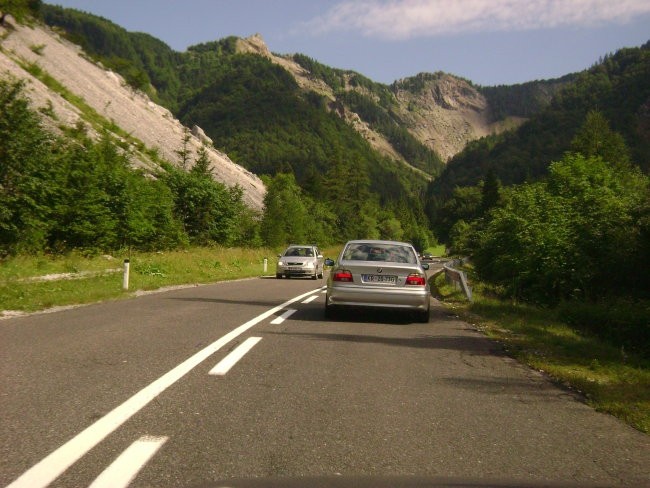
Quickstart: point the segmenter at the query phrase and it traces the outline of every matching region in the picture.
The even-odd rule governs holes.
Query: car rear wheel
[[[430,310],[428,309],[425,311],[420,311],[416,312],[416,318],[418,322],[423,323],[428,323],[429,321]]]
[[[277,275],[276,273],[276,279],[282,279],[283,275],[278,273]]]
[[[324,315],[326,319],[331,319],[335,318],[336,313],[334,307],[328,303],[329,301],[327,295],[325,298],[325,304]]]

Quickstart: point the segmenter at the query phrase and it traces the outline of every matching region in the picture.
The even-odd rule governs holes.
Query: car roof
[[[346,243],[346,246],[352,244],[380,244],[395,245],[399,245],[412,246],[412,244],[406,242],[387,240],[360,239],[355,240],[351,240]]]

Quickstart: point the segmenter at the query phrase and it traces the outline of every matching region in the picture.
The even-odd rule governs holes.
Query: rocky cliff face
[[[48,28],[19,26],[10,21],[9,27],[0,27],[0,76],[24,80],[32,106],[43,114],[44,123],[55,131],[61,126],[71,127],[83,123],[92,136],[117,125],[114,135],[130,145],[134,165],[156,170],[156,162],[148,155],[154,152],[172,163],[178,161],[177,153],[183,146],[185,138],[189,136],[187,149],[194,154],[206,143],[215,178],[229,186],[238,185],[243,188],[246,204],[257,210],[262,209],[265,186],[259,178],[233,162],[224,154],[214,149],[198,127],[189,132],[167,109],[154,103],[145,95],[130,88],[120,76],[88,60],[79,47],[65,40]],[[470,83],[447,74],[421,75],[394,83],[392,87],[395,98],[394,112],[403,126],[445,160],[456,154],[470,141],[494,132],[499,132],[520,122],[516,120],[495,124],[490,122],[490,112],[487,101]],[[316,92],[329,100],[328,106],[361,134],[375,150],[395,160],[408,164],[394,147],[357,114],[341,103],[328,85],[288,57],[271,54],[260,34],[237,41],[237,50],[266,57],[290,72],[302,89]],[[364,89],[347,84],[346,89]],[[56,83],[43,83],[48,78]]]
[[[398,102],[400,118],[409,131],[423,143],[432,149],[446,161],[462,150],[468,142],[493,133],[498,133],[521,124],[524,119],[518,118],[511,118],[505,121],[491,122],[491,112],[487,100],[478,90],[465,80],[443,73],[421,75],[394,83],[393,90]]]
[[[396,110],[401,122],[416,138],[436,152],[444,160],[448,160],[463,149],[468,142],[493,133],[498,133],[521,124],[524,119],[518,118],[510,118],[504,121],[491,122],[490,108],[486,99],[477,89],[465,80],[443,73],[423,74],[396,82],[392,85],[396,101]],[[328,85],[288,57],[277,56],[271,53],[259,33],[248,38],[238,40],[238,51],[261,55],[282,66],[294,76],[298,84],[302,89],[314,91],[330,99],[330,109],[334,110],[362,135],[374,149],[391,158],[406,163],[401,156],[382,135],[375,131],[355,113],[336,101],[336,96]],[[346,89],[358,89],[347,85]]]
[[[25,91],[34,109],[42,113],[44,124],[55,132],[62,126],[73,127],[83,123],[91,136],[96,136],[103,130],[112,131],[114,136],[129,145],[134,165],[152,170],[158,165],[148,154],[154,152],[169,162],[177,162],[179,158],[176,152],[183,148],[185,138],[189,137],[187,148],[194,156],[205,143],[215,179],[229,186],[239,185],[243,189],[245,201],[252,209],[262,210],[265,186],[258,177],[230,160],[227,156],[212,147],[199,129],[194,129],[194,134],[186,128],[165,108],[154,103],[145,95],[130,88],[120,76],[89,61],[77,46],[68,42],[49,29],[42,27],[32,28],[18,25],[10,19],[8,27],[0,27],[0,77],[25,81]]]
[[[237,47],[239,52],[256,54],[266,57],[275,63],[281,66],[294,76],[298,85],[301,89],[315,92],[327,98],[329,109],[335,112],[363,136],[373,148],[382,154],[406,164],[402,157],[381,134],[375,131],[355,113],[337,100],[332,88],[322,80],[314,76],[310,72],[288,57],[278,56],[271,53],[260,35],[256,34],[250,37],[238,40]]]

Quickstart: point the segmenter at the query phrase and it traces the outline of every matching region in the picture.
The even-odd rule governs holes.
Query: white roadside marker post
[[[129,286],[129,281],[130,263],[129,259],[125,259],[124,261],[123,280],[123,287],[122,285],[123,290],[128,290]]]

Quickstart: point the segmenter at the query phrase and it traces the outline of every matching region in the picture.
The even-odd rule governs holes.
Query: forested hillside
[[[46,24],[56,27],[72,41],[82,47],[86,53],[107,67],[121,74],[133,87],[144,91],[154,99],[172,110],[176,107],[176,95],[182,84],[176,68],[179,61],[179,55],[163,42],[145,33],[130,33],[121,27],[103,18],[43,3],[38,12]]]
[[[510,116],[529,118],[542,111],[550,104],[557,92],[570,83],[574,81],[577,75],[570,74],[558,79],[548,80],[541,80],[514,85],[505,85],[478,87],[480,92],[487,98],[493,119],[498,120]]]
[[[428,186],[427,210],[437,236],[448,243],[453,252],[471,256],[478,276],[498,294],[548,305],[577,300],[590,303],[614,297],[648,297],[650,282],[646,270],[650,268],[650,87],[650,44],[641,47],[622,49],[591,68],[579,74],[556,95],[550,105],[517,130],[500,136],[484,138],[471,144],[448,164],[441,176]],[[595,332],[613,336],[629,345],[636,343],[648,344],[649,331],[644,311],[618,318],[609,313],[591,321]]]
[[[386,86],[374,82],[357,73],[331,68],[300,54],[285,58],[327,89],[312,89],[271,55],[253,51],[241,52],[239,39],[233,37],[194,46],[180,54],[146,33],[131,33],[107,20],[82,12],[41,4],[40,15],[103,64],[121,73],[131,85],[169,107],[188,126],[199,124],[213,141],[239,164],[266,177],[266,183],[287,198],[277,181],[293,187],[298,194],[297,209],[319,217],[320,222],[306,220],[303,229],[286,229],[288,240],[294,231],[306,236],[318,227],[324,239],[339,240],[360,235],[410,239],[422,246],[431,240],[423,206],[438,236],[448,241],[452,227],[461,220],[469,222],[481,214],[484,187],[474,186],[487,179],[505,186],[543,178],[551,161],[561,159],[589,111],[597,108],[616,133],[621,133],[633,163],[645,169],[648,161],[647,122],[648,77],[647,48],[621,50],[585,72],[551,80],[506,87],[475,87],[469,82],[443,73],[421,74]],[[447,165],[414,135],[413,126],[430,123],[424,118],[435,111],[459,116],[468,115],[487,124],[531,118],[518,129],[488,136],[471,143]],[[377,151],[363,132],[364,127],[388,141],[398,156],[391,157]],[[450,130],[467,123],[449,119]],[[424,197],[427,179],[435,177]],[[266,203],[280,197],[271,192]],[[356,117],[360,124],[349,123]],[[279,214],[274,219],[288,218]]]
[[[242,208],[241,190],[222,188],[199,179],[208,176],[204,156],[187,150],[191,147],[180,142],[175,152],[179,161],[168,161],[186,170],[194,166],[204,169],[188,178],[150,150],[161,170],[150,167],[146,175],[131,172],[133,150],[148,150],[118,127],[121,120],[104,121],[83,102],[87,95],[74,79],[55,79],[43,67],[51,48],[41,45],[19,46],[17,31],[12,17],[3,33],[6,42],[27,52],[31,65],[13,53],[5,57],[8,64],[21,62],[56,92],[73,101],[82,112],[75,127],[64,127],[50,105],[41,112],[58,126],[52,140],[43,127],[37,125],[44,141],[40,162],[48,161],[47,170],[40,168],[37,161],[6,155],[6,180],[2,190],[4,231],[2,254],[82,249],[97,252],[124,246],[155,249],[192,243],[209,244],[281,245],[294,240],[312,239],[323,245],[361,236],[409,239],[423,249],[432,242],[421,203],[426,180],[414,170],[375,153],[367,142],[316,96],[296,89],[296,84],[288,73],[261,56],[236,53],[234,37],[190,48],[177,65],[164,64],[172,59],[162,43],[151,42],[161,52],[147,52],[139,40],[151,38],[141,34],[128,35],[130,42],[124,42],[124,30],[104,20],[75,12],[61,18],[80,31],[65,36],[81,39],[93,38],[102,49],[88,49],[96,59],[125,73],[127,81],[162,99],[145,67],[156,64],[160,78],[184,87],[166,92],[186,101],[188,115],[196,97],[232,88],[232,98],[219,97],[219,101],[232,104],[223,112],[232,118],[218,129],[232,128],[215,142],[216,147],[229,147],[234,156],[252,167],[260,162],[258,154],[266,154],[276,163],[261,169],[271,190],[265,201],[267,212],[256,219]],[[78,191],[79,180],[70,178],[72,156],[62,147],[89,146],[81,173],[98,171],[101,176],[88,180],[89,190],[84,198],[71,198],[75,218],[68,229],[60,220],[62,207],[52,201],[50,191],[40,191],[47,181],[61,195]],[[154,200],[141,202],[144,215],[137,214],[138,208],[126,203],[137,200],[130,190],[150,195],[135,182],[143,179],[142,188],[150,187],[149,177],[167,188],[159,188],[161,216],[148,211]],[[5,90],[37,120],[39,115],[28,108],[27,99],[32,92],[8,78]],[[11,130],[13,111],[5,112],[8,147],[30,147],[20,131]],[[101,132],[104,126],[110,133],[103,134],[100,150],[95,151],[94,131]],[[240,151],[258,143],[260,153]],[[19,187],[26,189],[19,199],[10,189]],[[72,94],[67,87],[74,83],[80,91]],[[87,116],[91,129],[89,134],[83,122]],[[149,233],[147,238],[135,237],[139,231]],[[71,229],[84,227],[77,238]],[[42,6],[41,14],[48,16],[48,6]],[[119,100],[112,99],[102,107],[107,108]],[[288,185],[274,184],[275,180],[288,181]],[[116,56],[113,45],[126,57]],[[119,179],[131,181],[121,187]],[[119,84],[117,76],[106,76]],[[276,122],[269,127],[264,118]],[[269,227],[282,232],[265,232]],[[52,7],[56,15],[63,11]],[[282,103],[272,103],[277,96]]]
[[[241,189],[228,187],[213,180],[208,170],[208,159],[201,153],[190,172],[167,165],[152,178],[132,169],[129,156],[107,133],[98,141],[93,141],[82,128],[67,131],[64,136],[54,136],[41,126],[38,113],[30,108],[22,83],[0,80],[0,137],[3,142],[0,149],[0,257],[22,253],[60,253],[75,250],[92,253],[127,248],[150,250],[171,249],[191,243],[198,244],[249,245],[256,244],[256,224],[253,214],[243,203]]]
[[[44,5],[43,16],[48,23],[64,29],[68,37],[80,43],[91,54],[104,64],[118,70],[162,103],[166,103],[187,126],[200,125],[217,146],[236,162],[257,173],[273,177],[277,174],[291,174],[306,199],[317,199],[337,216],[334,227],[327,227],[330,240],[340,240],[367,232],[372,236],[390,236],[410,239],[423,245],[431,241],[421,203],[427,179],[407,166],[378,153],[327,104],[331,101],[314,92],[301,90],[290,73],[262,56],[237,53],[235,37],[190,47],[185,53],[174,53],[162,43],[154,42],[145,35],[129,33],[104,19],[72,10]],[[413,158],[412,166],[431,167],[436,155],[416,141],[410,141],[410,146],[419,146],[422,157]],[[349,195],[344,199],[328,190],[343,184],[349,185]],[[362,227],[354,226],[363,218]]]
[[[481,88],[451,75],[425,73],[396,82],[389,86],[374,82],[358,73],[329,67],[301,54],[283,56],[271,54],[264,46],[258,50],[251,45],[243,49],[285,67],[292,63],[305,72],[298,75],[298,69],[290,69],[292,76],[302,77],[295,93],[317,105],[314,94],[321,95],[320,110],[336,113],[365,138],[374,150],[387,157],[401,161],[434,177],[442,170],[444,160],[461,149],[464,143],[490,133],[499,133],[548,104],[553,93],[564,84],[563,80],[529,83],[512,87]],[[233,55],[241,51],[239,39],[232,37],[191,47],[186,52],[176,53],[163,43],[141,33],[131,33],[105,19],[74,10],[44,5],[42,11],[46,23],[63,30],[69,38],[83,46],[86,51],[106,65],[119,72],[137,88],[144,90],[177,114],[189,103],[195,105],[201,103],[201,93],[215,93],[207,86],[227,69]],[[279,158],[266,165],[276,170],[285,163]],[[213,120],[207,134],[215,140],[218,133],[210,133],[220,121]],[[246,100],[231,97],[231,105],[245,104]],[[263,144],[268,147],[274,144],[273,137]],[[281,155],[283,149],[272,151]],[[239,145],[238,152],[247,150]],[[248,161],[236,161],[246,166]],[[285,137],[281,145],[287,146]],[[307,165],[318,162],[306,161]]]
[[[437,200],[448,198],[454,188],[476,185],[484,178],[489,170],[493,170],[504,185],[514,184],[537,179],[546,174],[550,162],[558,159],[569,149],[570,143],[583,122],[587,113],[592,110],[599,110],[611,124],[611,128],[621,134],[630,150],[632,161],[646,172],[650,169],[650,139],[648,127],[650,96],[650,47],[647,43],[644,47],[624,49],[605,57],[600,63],[585,71],[571,76],[571,81],[553,97],[551,103],[517,130],[481,139],[469,144],[464,150],[450,161],[441,175],[430,185],[428,196]]]

